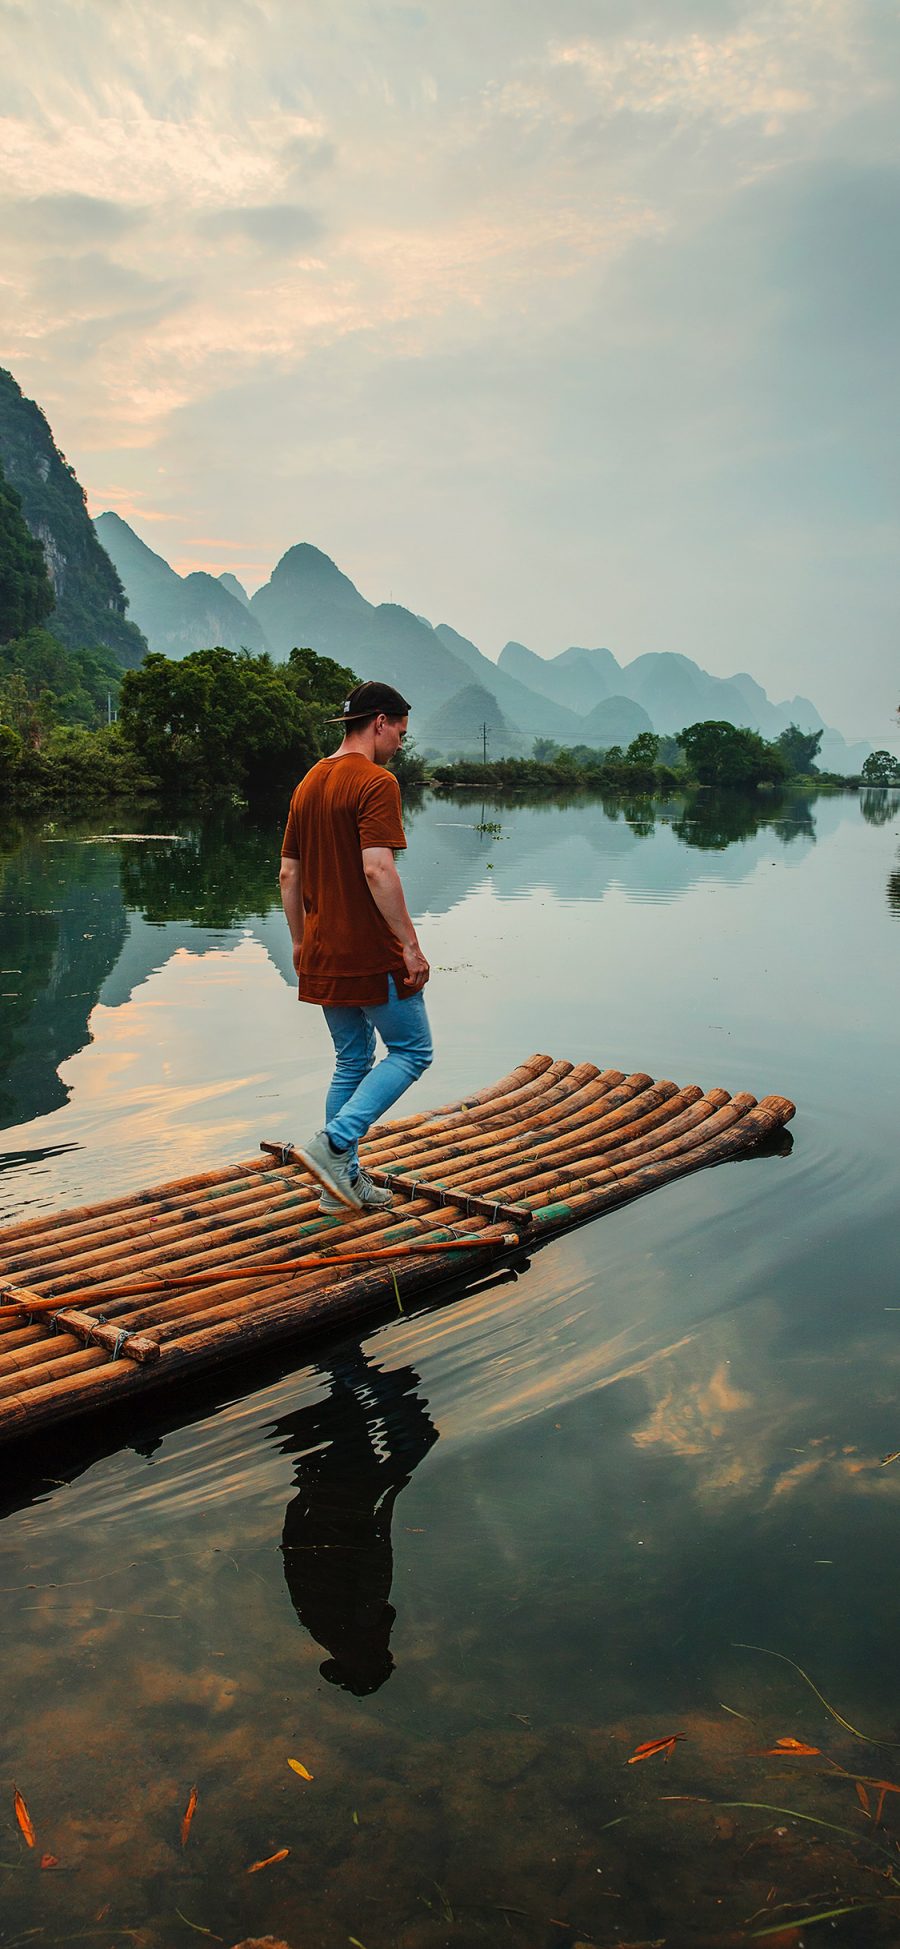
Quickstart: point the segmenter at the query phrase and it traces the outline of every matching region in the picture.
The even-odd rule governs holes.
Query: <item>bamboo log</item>
[[[538,1053],[527,1059],[506,1076],[464,1098],[456,1100],[435,1110],[371,1127],[369,1135],[376,1138],[389,1133],[398,1134],[439,1117],[446,1117],[484,1105],[501,1096],[510,1097],[554,1066],[553,1057]]]
[[[536,1209],[534,1213],[535,1226],[540,1229],[597,1215],[606,1209],[652,1190],[680,1176],[737,1155],[763,1140],[773,1129],[783,1126],[795,1113],[795,1106],[786,1099],[769,1096],[743,1115],[732,1128],[722,1131],[693,1150],[637,1166],[630,1174]]]
[[[391,1173],[369,1167],[369,1174],[375,1183],[390,1186],[396,1185],[413,1195],[423,1197],[427,1203],[442,1205],[455,1204],[468,1214],[474,1212],[493,1217],[495,1222],[512,1223],[524,1229],[530,1222],[530,1214],[526,1211],[489,1201],[469,1192],[457,1194],[433,1187],[426,1181],[407,1174]],[[292,1145],[262,1141],[260,1147],[265,1152],[279,1156],[284,1161],[292,1161],[303,1165],[303,1159]]]

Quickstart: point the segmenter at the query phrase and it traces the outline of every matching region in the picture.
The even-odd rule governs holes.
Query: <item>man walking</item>
[[[358,1164],[358,1144],[368,1130],[432,1062],[432,1044],[422,991],[430,973],[408,912],[393,853],[406,847],[397,780],[385,767],[406,736],[409,705],[392,686],[372,680],[358,685],[345,702],[340,719],[345,731],[339,750],[310,769],[293,794],[283,842],[280,881],[283,906],[291,932],[299,999],[321,1005],[335,1047],[336,1065],[327,1095],[325,1127],[296,1149],[322,1188],[319,1210],[332,1215],[347,1206],[366,1213],[391,1206],[391,1193],[376,1186]],[[375,1067],[375,1031],[386,1045],[388,1055]]]

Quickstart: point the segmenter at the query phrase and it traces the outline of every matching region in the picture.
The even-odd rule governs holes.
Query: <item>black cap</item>
[[[406,716],[410,709],[409,703],[390,685],[377,681],[366,681],[357,686],[344,701],[341,711],[338,715],[330,717],[327,721],[347,724],[367,720],[381,714],[394,718]]]

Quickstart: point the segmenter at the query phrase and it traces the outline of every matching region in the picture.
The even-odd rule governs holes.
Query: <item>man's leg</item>
[[[326,1130],[330,1137],[332,1122],[363,1081],[375,1062],[375,1032],[361,1007],[324,1007],[323,1012],[335,1048],[336,1064],[326,1098]],[[355,1143],[351,1146],[349,1175],[352,1181],[356,1176],[358,1169],[357,1147]],[[342,1148],[337,1139],[332,1139],[338,1148]]]
[[[432,1060],[431,1037],[422,992],[401,999],[392,978],[388,978],[388,1001],[382,1005],[324,1010],[339,1058],[329,1094],[326,1127],[297,1151],[323,1187],[324,1200],[319,1209],[331,1210],[331,1198],[362,1211],[389,1202],[389,1194],[381,1193],[359,1174],[357,1147],[361,1137],[426,1069]],[[371,1052],[376,1028],[388,1048],[388,1055],[372,1069]],[[349,1093],[345,1092],[355,1073],[360,1079]],[[357,1022],[337,1018],[362,1018],[365,1036]],[[340,1098],[340,1106],[335,1112],[331,1105]]]
[[[367,1006],[361,1011],[386,1045],[388,1056],[367,1072],[336,1114],[329,1113],[326,1132],[331,1143],[340,1150],[356,1146],[366,1132],[426,1070],[432,1061],[432,1040],[422,991],[407,997],[398,996],[393,978],[389,977],[387,1003]]]

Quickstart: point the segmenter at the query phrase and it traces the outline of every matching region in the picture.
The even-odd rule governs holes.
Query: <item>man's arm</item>
[[[420,991],[429,978],[430,968],[419,946],[414,927],[407,908],[399,876],[390,847],[362,848],[363,869],[369,889],[380,913],[401,943],[406,971],[405,990],[410,994]]]
[[[293,963],[295,972],[299,974],[305,919],[303,899],[301,860],[292,856],[282,855],[279,879],[283,907],[291,933],[293,945]]]

